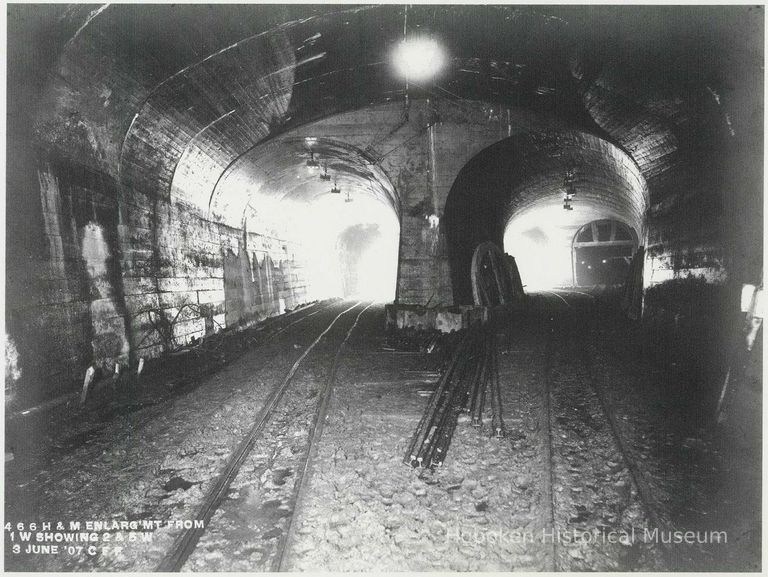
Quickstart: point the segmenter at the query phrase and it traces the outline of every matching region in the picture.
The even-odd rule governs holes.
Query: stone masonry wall
[[[301,263],[295,262],[291,242],[241,230],[206,220],[197,210],[172,201],[156,202],[140,194],[129,194],[104,173],[56,155],[40,152],[36,170],[38,190],[25,192],[39,195],[42,220],[39,245],[32,250],[18,245],[19,239],[10,238],[9,253],[25,251],[32,256],[23,263],[13,263],[6,310],[6,331],[20,355],[21,379],[8,385],[22,398],[37,399],[68,391],[80,382],[86,368],[93,364],[105,372],[113,372],[115,363],[134,365],[140,357],[155,357],[167,349],[229,326],[246,324],[303,303],[307,288]],[[227,267],[232,260],[245,262],[244,267]]]

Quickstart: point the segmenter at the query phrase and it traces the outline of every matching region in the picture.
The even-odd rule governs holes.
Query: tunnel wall
[[[608,56],[596,77],[582,79],[582,99],[585,108],[596,123],[612,140],[631,154],[647,180],[650,192],[646,262],[644,278],[647,287],[691,277],[715,284],[757,282],[762,270],[763,109],[762,104],[763,84],[762,55],[763,36],[762,15],[734,10],[727,42],[706,44],[701,50],[675,56],[659,52],[650,44],[633,54],[617,52]],[[720,58],[728,60],[726,87],[716,88],[711,72],[694,83],[692,77],[703,62],[713,62]],[[665,84],[643,81],[651,76],[647,68],[649,61],[665,72]],[[723,48],[726,44],[733,53],[727,56]]]
[[[21,382],[12,385],[13,393],[32,400],[71,389],[91,363],[105,372],[113,372],[115,363],[135,363],[139,357],[155,357],[168,347],[180,345],[224,327],[244,324],[281,312],[305,301],[306,287],[302,263],[295,261],[292,242],[211,222],[193,208],[166,200],[158,201],[122,188],[110,175],[49,150],[40,152],[28,165],[35,175],[26,181],[32,189],[18,192],[39,198],[37,242],[33,247],[22,237],[9,237],[8,254],[23,253],[27,259],[9,259],[7,291],[6,330],[20,354]]]
[[[243,229],[212,221],[204,211],[169,194],[172,173],[167,175],[166,187],[145,185],[161,176],[150,154],[121,173],[120,160],[123,139],[135,113],[162,78],[152,66],[182,66],[169,51],[149,47],[161,37],[117,18],[107,28],[85,29],[84,22],[104,23],[100,9],[54,7],[10,8],[9,69],[6,273],[6,333],[9,350],[17,354],[18,370],[8,371],[7,398],[26,403],[68,392],[81,384],[86,367],[93,364],[103,373],[113,372],[115,363],[135,365],[139,357],[155,357],[168,347],[179,345],[223,327],[245,324],[305,302],[306,280],[302,263],[296,260],[293,242],[258,228]],[[151,64],[120,51],[120,40],[136,41],[130,34],[144,35],[142,48],[153,54]],[[154,134],[144,131],[134,146],[152,149]],[[183,148],[187,130],[164,126],[177,136],[174,146]],[[183,57],[191,61],[200,56],[192,49]],[[207,40],[227,43],[227,38],[214,35]],[[143,14],[130,8],[125,14]]]

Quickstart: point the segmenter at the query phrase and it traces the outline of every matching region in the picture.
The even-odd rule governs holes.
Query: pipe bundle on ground
[[[469,414],[473,427],[481,427],[486,394],[490,394],[492,403],[492,430],[497,437],[504,437],[504,426],[501,416],[501,401],[497,365],[494,333],[486,327],[476,326],[469,329],[456,347],[440,378],[406,452],[404,462],[414,467],[434,468],[443,464],[461,412]]]

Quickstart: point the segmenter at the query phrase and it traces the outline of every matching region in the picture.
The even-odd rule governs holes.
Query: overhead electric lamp
[[[393,64],[397,73],[407,80],[418,81],[428,80],[435,76],[443,67],[446,59],[444,50],[435,40],[428,38],[413,38],[402,41],[396,48],[393,54]]]
[[[575,183],[576,179],[576,169],[572,168],[566,172],[564,180],[564,187],[567,195],[572,196],[576,195],[577,191]]]
[[[311,150],[310,153],[311,157],[306,162],[307,167],[311,168],[315,168],[319,167],[318,161],[314,159],[314,154]]]
[[[327,168],[327,162],[323,164],[323,171],[320,175],[320,179],[324,181],[330,181],[331,177],[329,173],[328,175]]]
[[[334,179],[334,186],[331,188],[330,193],[335,194],[340,194],[341,192],[337,185],[337,181],[338,180]]]

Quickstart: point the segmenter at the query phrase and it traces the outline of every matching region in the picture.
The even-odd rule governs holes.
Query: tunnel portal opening
[[[601,242],[599,248],[577,245],[578,250],[590,258],[600,254],[599,263],[611,271],[610,282],[625,272],[619,262],[645,235],[648,200],[647,185],[636,164],[625,152],[606,140],[588,133],[572,130],[515,134],[484,149],[467,163],[456,178],[447,199],[444,218],[455,304],[472,303],[472,290],[469,279],[472,254],[476,246],[488,241],[504,247],[504,251],[515,258],[525,291],[577,285],[574,267],[574,240],[585,225],[595,222],[599,239],[607,234],[608,244]],[[590,283],[594,280],[580,271],[580,283]]]
[[[208,210],[211,218],[224,221],[245,229],[256,237],[251,244],[267,252],[282,247],[275,258],[289,265],[288,277],[283,273],[284,284],[296,288],[300,296],[293,300],[308,301],[339,297],[387,302],[394,300],[397,277],[400,223],[399,219],[400,201],[396,191],[386,175],[364,152],[347,143],[317,135],[310,128],[295,132],[253,148],[243,155],[224,172],[210,197]]]
[[[337,245],[340,264],[343,297],[352,297],[381,302],[389,302],[394,300],[396,287],[399,228],[381,223],[366,223],[351,226],[342,231],[338,238]]]
[[[306,284],[306,300],[319,300],[338,297],[357,298],[379,302],[391,302],[395,296],[400,227],[398,218],[394,211],[363,190],[355,189],[341,194],[324,192],[311,199],[303,197],[278,201],[273,213],[279,217],[276,226],[281,227],[281,235],[291,241],[291,260],[296,263]]]
[[[600,285],[611,286],[621,285],[626,281],[630,268],[632,258],[637,247],[637,235],[630,227],[618,221],[612,220],[597,220],[583,226],[574,237],[572,253],[573,265],[573,285],[583,287]]]

